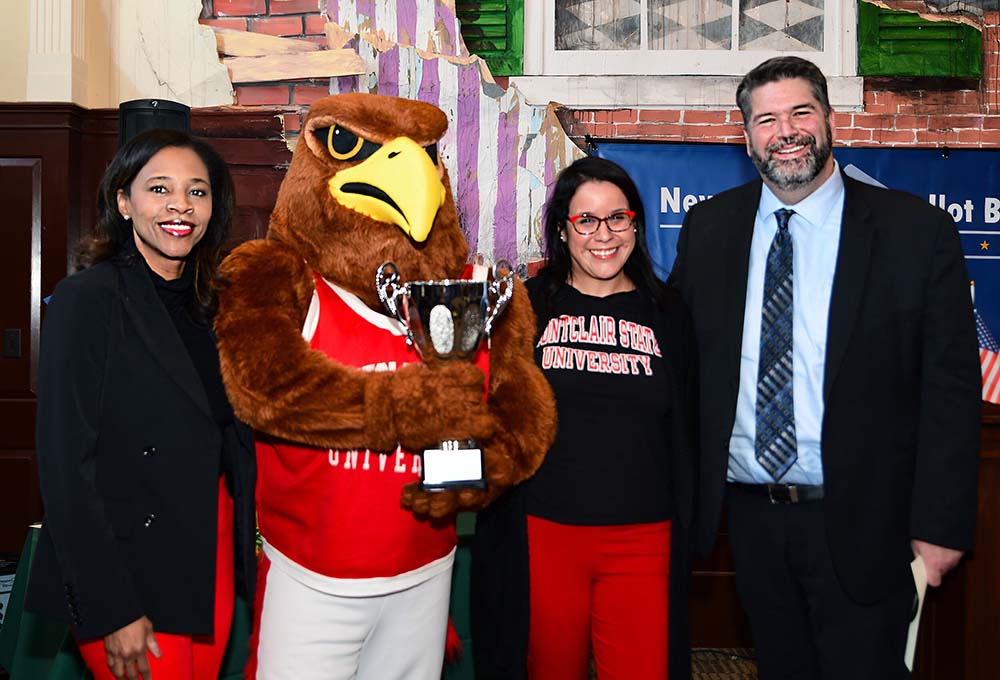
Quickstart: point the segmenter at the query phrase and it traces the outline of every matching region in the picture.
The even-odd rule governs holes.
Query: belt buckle
[[[767,484],[769,501],[773,504],[795,504],[799,502],[798,486],[793,484],[787,485]],[[775,495],[776,489],[786,493]]]

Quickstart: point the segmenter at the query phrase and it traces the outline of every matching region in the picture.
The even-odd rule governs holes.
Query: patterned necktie
[[[777,482],[785,475],[797,458],[793,392],[793,283],[792,279],[793,259],[793,244],[788,228],[789,220],[794,211],[780,208],[775,213],[778,229],[768,252],[764,282],[756,404],[755,458]]]

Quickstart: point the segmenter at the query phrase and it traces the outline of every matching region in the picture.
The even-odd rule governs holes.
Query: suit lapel
[[[733,390],[738,389],[749,262],[749,256],[755,221],[756,211],[760,197],[762,182],[748,184],[745,196],[734,202],[726,228],[727,233],[722,241],[726,246],[722,270],[725,297],[720,311],[726,315],[725,326],[725,351],[728,363],[727,372]]]
[[[845,354],[857,315],[869,270],[872,242],[872,227],[869,221],[870,212],[869,207],[853,188],[854,181],[844,175],[845,197],[839,248],[830,303],[824,378],[824,399],[827,399]]]
[[[172,379],[180,386],[205,414],[212,417],[204,387],[191,359],[168,313],[157,295],[152,282],[140,260],[133,264],[120,267],[123,286],[124,307],[141,339],[147,347],[149,353]]]

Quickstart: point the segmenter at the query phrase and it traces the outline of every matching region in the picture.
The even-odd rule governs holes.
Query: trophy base
[[[425,491],[459,490],[468,489],[486,489],[486,483],[483,473],[483,463],[482,450],[471,440],[462,441],[450,440],[442,443],[439,448],[423,450],[422,459],[422,479],[420,488]]]

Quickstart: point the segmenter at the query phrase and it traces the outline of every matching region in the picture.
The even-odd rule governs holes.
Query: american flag
[[[982,400],[1000,405],[1000,347],[986,326],[977,310],[975,316],[979,348],[982,377]]]

